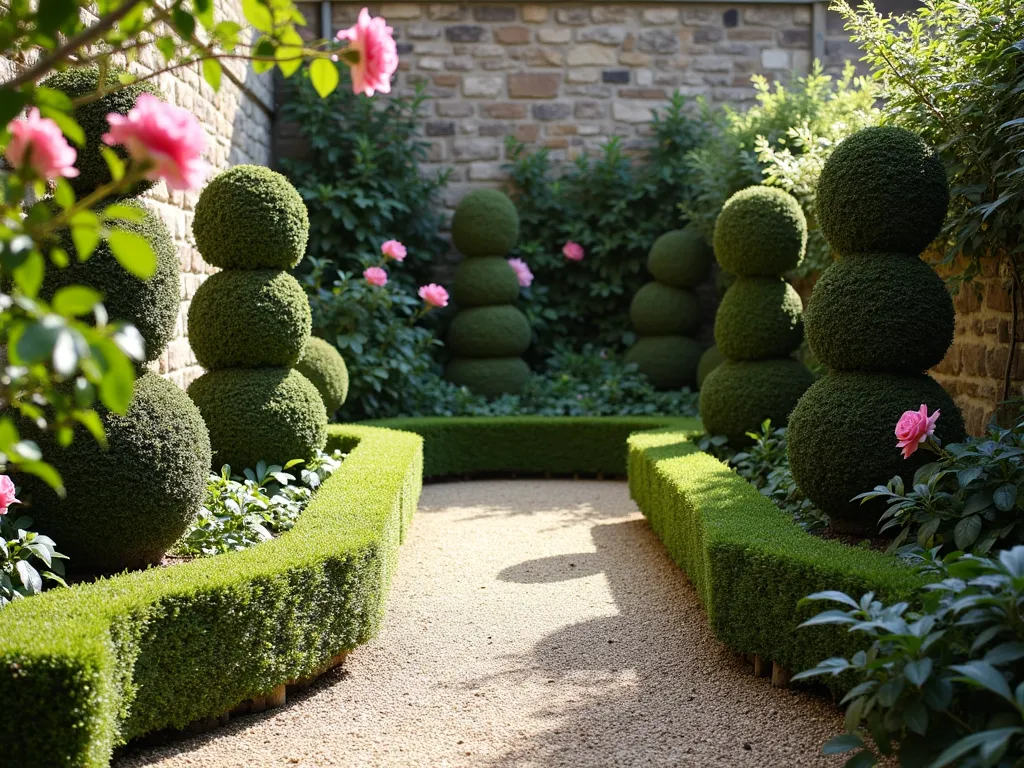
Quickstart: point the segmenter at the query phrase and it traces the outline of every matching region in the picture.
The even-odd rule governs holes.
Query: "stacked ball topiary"
[[[725,360],[706,375],[701,387],[700,414],[708,433],[726,435],[735,445],[750,441],[746,434],[757,430],[766,418],[776,426],[784,426],[795,404],[814,379],[805,365],[792,357],[802,342],[801,298],[781,275],[797,267],[804,256],[807,237],[806,220],[797,200],[778,188],[755,186],[736,193],[725,204],[716,222],[714,238],[715,255],[722,269],[734,276],[716,313],[715,330],[716,347]]]
[[[477,190],[466,196],[458,205],[452,223],[452,237],[455,247],[466,257],[456,269],[453,288],[454,299],[460,310],[454,317],[448,330],[447,345],[453,355],[445,370],[446,378],[477,393],[489,396],[520,392],[531,373],[521,355],[529,348],[532,332],[526,316],[513,305],[520,291],[517,275],[505,259],[518,240],[519,222],[515,207],[506,195],[494,190]]]
[[[838,531],[873,533],[885,505],[877,501],[862,505],[852,498],[899,475],[908,483],[930,455],[922,450],[905,460],[896,446],[895,427],[903,413],[926,405],[929,412],[941,411],[935,434],[944,443],[965,437],[962,414],[947,393],[924,371],[940,363],[954,336],[954,306],[943,282],[918,256],[940,232],[950,198],[942,161],[914,133],[894,127],[876,127],[857,132],[839,145],[823,167],[817,192],[817,207],[822,233],[841,258],[816,283],[804,317],[810,349],[829,370],[801,399],[789,423],[788,450],[793,476],[804,493],[827,514]]]
[[[282,464],[293,459],[308,459],[325,446],[327,415],[324,400],[310,379],[293,369],[310,340],[311,312],[303,289],[286,270],[295,266],[304,255],[309,229],[307,212],[301,197],[285,177],[263,166],[240,165],[221,173],[208,184],[196,205],[193,229],[198,249],[209,264],[222,268],[198,288],[188,311],[190,341],[198,362],[208,371],[189,386],[188,393],[198,407],[209,428],[216,467],[226,463],[237,469],[255,466],[259,460]]]
[[[346,401],[349,388],[349,379],[347,367],[341,355],[333,345],[322,339],[311,336],[306,343],[295,368],[313,383],[323,399],[328,416],[331,417]]]
[[[627,352],[626,361],[635,363],[656,389],[665,390],[695,385],[702,350],[698,342],[691,337],[699,325],[698,300],[692,290],[709,276],[713,259],[711,250],[704,239],[694,227],[667,232],[657,239],[650,250],[647,265],[655,280],[642,286],[633,298],[630,309],[631,321],[640,338]]]

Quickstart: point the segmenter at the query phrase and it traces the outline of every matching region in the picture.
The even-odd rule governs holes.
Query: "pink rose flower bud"
[[[382,254],[387,258],[392,259],[398,262],[402,262],[405,258],[407,254],[407,250],[401,242],[392,239],[385,242],[381,247]]]
[[[113,112],[106,116],[111,129],[100,138],[110,146],[123,145],[133,161],[150,165],[145,177],[151,180],[164,179],[171,190],[189,190],[199,187],[207,175],[207,165],[200,157],[206,147],[206,136],[196,117],[188,110],[164,103],[151,94],[143,93],[139,97],[134,108],[125,116]]]
[[[522,259],[516,258],[508,259],[508,263],[515,272],[520,286],[523,287],[528,287],[533,283],[534,276],[526,263]]]
[[[562,249],[562,252],[566,259],[578,262],[583,260],[585,253],[583,248],[577,243],[569,240]]]
[[[379,267],[371,267],[364,270],[363,275],[367,282],[378,287],[382,287],[386,285],[388,281],[388,277],[386,271]]]
[[[918,411],[909,410],[903,413],[896,426],[895,433],[898,440],[897,447],[902,449],[903,458],[907,459],[924,443],[934,434],[936,423],[941,413],[938,409],[929,417],[926,405],[922,404]]]
[[[12,136],[4,154],[13,168],[19,170],[30,168],[38,178],[50,179],[61,177],[71,178],[79,175],[79,170],[73,167],[77,157],[77,152],[67,141],[56,122],[51,119],[41,117],[38,108],[32,108],[27,114],[26,118],[12,121],[7,127]]]
[[[428,305],[433,308],[442,308],[448,305],[449,295],[445,288],[439,285],[432,283],[419,288],[418,293],[419,297]]]
[[[348,50],[359,52],[359,62],[350,66],[353,90],[355,94],[363,93],[368,96],[373,96],[376,90],[385,93],[390,93],[391,77],[397,69],[399,61],[396,44],[393,37],[393,29],[387,25],[383,17],[371,18],[367,8],[362,8],[354,27],[337,32],[336,40],[349,40]]]
[[[10,505],[14,503],[22,503],[15,497],[15,486],[12,480],[6,475],[0,475],[0,515],[7,514]]]

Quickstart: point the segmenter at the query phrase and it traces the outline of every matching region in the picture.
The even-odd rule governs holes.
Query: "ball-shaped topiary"
[[[641,287],[634,296],[630,308],[630,319],[637,333],[643,336],[678,335],[690,334],[697,329],[699,322],[699,310],[697,298],[693,293],[687,290],[671,287],[658,282],[649,282]]]
[[[691,387],[695,385],[697,368],[702,352],[702,347],[696,340],[683,336],[652,336],[639,339],[626,353],[624,358],[627,363],[635,363],[640,371],[648,378],[654,388],[660,390],[678,389],[682,387]]]
[[[507,196],[496,190],[482,189],[471,192],[462,199],[456,208],[451,225],[452,240],[456,248],[467,257],[503,256],[513,249],[519,237],[519,219],[514,204]]]
[[[188,311],[189,340],[199,363],[208,370],[236,367],[293,366],[299,358],[311,329],[311,311],[306,294],[296,279],[286,272],[278,270],[228,270],[211,275],[196,291]]]
[[[774,187],[754,186],[738,191],[726,201],[716,221],[714,236],[714,251],[719,264],[725,270],[737,276],[778,276],[797,267],[804,257],[807,239],[806,218],[797,200],[785,191]]]
[[[803,338],[802,304],[799,293],[782,277],[760,277],[756,278],[738,278],[726,293],[718,309],[715,320],[715,336],[717,347],[726,358],[733,360],[759,360],[787,356],[799,348]]]
[[[111,113],[126,115],[134,106],[140,94],[147,93],[160,97],[160,92],[151,81],[139,82],[124,86],[119,79],[126,71],[112,68],[106,72],[105,87],[117,87],[100,98],[74,108],[72,115],[85,134],[85,146],[76,147],[77,155],[75,166],[79,171],[79,176],[67,180],[79,199],[112,181],[108,166],[100,151],[106,144],[100,139],[109,129],[107,115]],[[68,68],[45,79],[41,85],[64,93],[72,99],[92,94],[98,90],[100,75],[97,67]],[[131,189],[121,193],[121,197],[136,196],[151,188],[155,182],[142,179]],[[123,161],[128,158],[127,149],[118,145],[114,150]]]
[[[123,416],[99,409],[109,445],[105,451],[90,435],[79,433],[68,447],[60,447],[51,432],[35,436],[49,462],[59,470],[68,493],[63,501],[46,485],[31,476],[23,476],[24,499],[31,495],[33,527],[57,541],[58,549],[69,557],[68,566],[75,571],[114,572],[158,562],[194,519],[202,503],[210,465],[211,453],[209,434],[197,408],[179,387],[149,371],[137,378],[130,407]]]
[[[943,225],[949,203],[948,183],[942,160],[915,134],[899,127],[884,126],[866,128],[848,137],[839,144],[823,166],[817,187],[816,212],[822,232],[833,249],[841,254],[880,252],[919,254],[935,239]]]
[[[298,371],[288,368],[273,367],[250,369],[232,368],[207,372],[188,387],[188,394],[197,405],[209,429],[214,468],[229,463],[236,472],[253,467],[261,460],[282,465],[293,459],[308,460],[325,446],[327,415],[323,401],[315,386]]]
[[[70,232],[66,230],[60,233],[60,244],[72,257],[65,269],[47,268],[39,294],[49,301],[60,288],[73,285],[87,285],[102,294],[104,306],[110,320],[132,323],[143,337],[147,362],[155,360],[173,339],[180,301],[180,268],[176,248],[171,235],[163,221],[146,206],[136,201],[124,201],[124,205],[142,210],[145,216],[139,221],[119,220],[117,228],[142,236],[151,246],[156,257],[156,272],[146,280],[133,276],[115,258],[106,240],[101,240],[89,259],[83,262],[74,257],[75,251]]]
[[[813,382],[813,376],[803,364],[791,357],[758,361],[724,361],[706,376],[700,391],[700,413],[707,433],[714,435],[726,435],[732,445],[742,445],[750,442],[747,432],[757,429],[766,418],[776,426],[785,425],[798,400]]]
[[[344,403],[347,398],[349,386],[349,378],[346,363],[338,351],[331,343],[316,337],[310,337],[304,347],[295,368],[315,386],[324,402],[328,417],[332,416]]]
[[[453,297],[457,305],[463,308],[514,303],[519,296],[520,286],[515,272],[503,256],[468,258],[460,262],[455,272],[453,282]]]
[[[649,252],[647,264],[648,269],[657,282],[676,288],[687,289],[696,287],[709,277],[714,260],[714,254],[703,235],[694,227],[688,227],[665,233],[657,239]]]
[[[838,530],[862,533],[877,533],[879,516],[886,510],[884,502],[861,503],[852,499],[899,474],[909,485],[917,468],[934,459],[934,454],[920,449],[908,459],[903,459],[894,435],[895,426],[904,412],[926,405],[930,413],[937,409],[941,411],[936,427],[936,435],[943,444],[964,440],[965,430],[960,411],[942,387],[930,377],[921,374],[905,375],[886,373],[831,372],[809,388],[790,418],[788,437],[788,455],[794,479],[811,501],[830,516],[832,526]]]
[[[290,269],[300,261],[304,254],[308,237],[309,222],[306,207],[299,193],[284,176],[265,167],[252,165],[238,165],[216,176],[204,189],[197,203],[192,227],[198,249],[207,263],[225,269]]]
[[[494,397],[508,393],[512,394],[520,392],[527,382],[531,374],[528,365],[519,357],[503,357],[474,359],[468,358],[456,358],[449,361],[445,370],[445,378],[457,386],[464,386],[475,393],[489,397]]]
[[[920,373],[940,363],[953,340],[955,313],[946,285],[930,266],[917,257],[900,254],[858,254],[838,261],[826,270],[816,284],[805,313],[807,339],[818,360],[831,369]]]
[[[726,357],[722,354],[717,345],[711,345],[702,355],[698,364],[696,376],[696,381],[698,389],[702,388],[707,376],[716,368],[726,360]]]
[[[519,309],[510,305],[493,306],[472,308],[461,311],[453,318],[448,330],[446,342],[454,357],[464,358],[511,357],[521,355],[530,346],[531,330],[528,319]]]

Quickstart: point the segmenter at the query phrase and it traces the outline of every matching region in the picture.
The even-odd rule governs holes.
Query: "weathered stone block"
[[[604,46],[593,44],[577,45],[570,49],[566,57],[567,66],[591,66],[614,65],[617,60],[617,54],[614,49]]]
[[[523,22],[534,23],[543,23],[548,18],[548,11],[547,7],[539,5],[523,5],[522,10]]]
[[[571,38],[571,31],[563,28],[544,28],[537,31],[537,38],[539,42],[547,44],[564,44],[569,42]]]
[[[486,31],[484,27],[477,25],[454,25],[446,28],[445,33],[446,39],[452,42],[479,42],[484,39]]]
[[[790,64],[788,51],[776,49],[766,49],[761,52],[761,59],[762,65],[765,69],[774,70],[787,70]]]
[[[617,121],[636,124],[649,122],[653,116],[653,112],[650,106],[617,101],[612,104],[612,116]]]
[[[638,48],[641,52],[650,53],[665,54],[672,53],[678,50],[679,46],[679,40],[676,34],[667,30],[661,29],[654,29],[641,32],[638,38]]]
[[[616,23],[621,23],[626,21],[628,12],[626,7],[621,5],[607,5],[601,4],[592,7],[590,13],[592,22],[599,24]]]
[[[454,117],[463,118],[468,117],[474,114],[474,105],[457,101],[447,102],[439,101],[435,103],[435,111],[439,117]]]
[[[519,103],[493,103],[481,105],[481,114],[486,117],[493,119],[507,120],[522,119],[527,117],[527,105]]]
[[[453,140],[452,146],[454,159],[458,161],[473,160],[498,160],[500,153],[500,142],[490,138],[476,138],[458,137]]]
[[[415,3],[383,3],[380,7],[380,11],[379,15],[389,20],[395,20],[416,19],[420,18],[422,11],[422,5]]]
[[[626,35],[626,29],[622,27],[593,27],[581,30],[577,35],[578,42],[590,42],[602,45],[620,45],[625,41]]]
[[[463,95],[472,98],[494,98],[500,95],[502,91],[504,83],[504,79],[499,76],[468,75],[463,78]]]
[[[572,106],[567,103],[543,103],[532,105],[531,112],[534,119],[541,121],[548,121],[566,119],[572,114]]]
[[[628,84],[630,81],[630,74],[629,70],[607,70],[602,72],[601,82],[613,84]]]
[[[647,9],[642,12],[642,20],[646,24],[661,26],[679,23],[679,9],[669,7],[667,8],[655,8]]]
[[[529,28],[522,26],[506,26],[497,28],[494,32],[495,41],[503,45],[521,45],[529,43],[531,34]]]
[[[555,16],[557,21],[562,24],[577,26],[581,26],[587,24],[589,19],[589,10],[584,7],[582,8],[560,8],[556,10]]]
[[[565,81],[572,84],[584,84],[597,83],[600,79],[601,75],[599,70],[587,68],[569,69],[566,74]]]
[[[604,103],[597,101],[581,101],[575,103],[574,116],[578,119],[602,119],[607,116],[608,108]]]
[[[451,121],[435,121],[425,123],[425,134],[429,137],[452,136],[455,134],[455,123]]]
[[[509,75],[508,80],[509,97],[516,98],[546,99],[557,97],[562,78],[561,73],[538,73],[530,72]]]
[[[427,7],[427,15],[429,19],[443,21],[457,21],[462,19],[465,15],[466,9],[458,4],[429,4]]]

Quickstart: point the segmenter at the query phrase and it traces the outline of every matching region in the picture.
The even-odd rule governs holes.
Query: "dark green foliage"
[[[226,369],[207,372],[188,387],[188,394],[197,405],[209,429],[214,466],[229,464],[235,468],[255,467],[260,460],[283,465],[293,459],[308,459],[325,446],[327,415],[323,401],[314,386],[297,371],[287,368],[257,368],[253,369]]]
[[[715,224],[714,251],[719,265],[726,271],[738,276],[778,276],[796,268],[804,257],[807,240],[807,226],[804,214],[797,200],[787,192],[776,187],[754,186],[737,192],[726,201]]]
[[[211,457],[209,435],[197,408],[177,386],[149,371],[137,378],[131,406],[124,416],[101,411],[109,448],[104,450],[93,440],[80,435],[66,448],[59,447],[51,432],[35,436],[46,457],[61,473],[68,497],[61,501],[47,485],[28,475],[18,477],[26,503],[31,495],[31,515],[38,530],[59,542],[60,551],[69,556],[68,568],[77,571],[114,572],[157,562],[193,521],[201,505]]]
[[[515,207],[509,198],[498,190],[481,189],[471,192],[462,199],[456,208],[451,224],[452,243],[465,257],[504,256],[514,248],[519,236],[519,219]]]
[[[817,194],[817,215],[822,232],[834,250],[842,254],[880,252],[918,255],[936,238],[944,223],[949,202],[949,193],[945,169],[940,158],[915,134],[902,128],[884,126],[867,128],[845,139],[828,158],[821,172]]]
[[[732,360],[759,360],[788,356],[799,348],[803,338],[802,303],[799,294],[787,281],[780,277],[742,278],[737,279],[728,290],[719,306],[715,320],[715,340],[723,356]]]
[[[515,302],[519,296],[520,288],[516,274],[503,256],[468,258],[461,261],[455,271],[453,282],[453,297],[456,304],[462,308],[508,304]]]
[[[713,345],[704,352],[699,360],[696,377],[696,381],[698,389],[702,387],[705,379],[712,371],[725,361],[725,357],[719,349],[717,345]]]
[[[487,397],[519,393],[525,386],[531,375],[529,368],[525,362],[518,356],[485,358],[454,358],[449,361],[445,369],[445,378],[457,386],[466,387],[473,393]]]
[[[789,423],[789,457],[794,478],[811,501],[828,514],[834,528],[868,533],[877,532],[877,522],[885,507],[881,500],[862,504],[851,499],[899,474],[909,484],[916,470],[933,458],[931,453],[920,449],[908,459],[903,459],[894,435],[895,426],[904,412],[926,405],[930,414],[936,409],[942,411],[934,433],[943,444],[960,441],[966,435],[960,411],[945,390],[928,376],[879,373],[830,372],[809,389],[794,411]]]
[[[265,167],[252,165],[238,165],[224,171],[208,183],[196,204],[192,228],[198,249],[207,263],[225,269],[288,269],[295,266],[304,256],[309,230],[309,221],[305,205],[297,191],[284,176]]]
[[[678,389],[682,387],[692,387],[696,384],[697,368],[702,352],[702,347],[696,340],[683,336],[652,336],[639,339],[627,352],[625,356],[626,362],[635,364],[657,390]]]
[[[291,367],[298,360],[311,329],[311,314],[306,294],[295,278],[285,272],[277,270],[227,270],[212,275],[197,289],[188,311],[189,340],[199,363],[208,370],[239,367],[247,368],[267,366]]]
[[[138,82],[122,88],[119,77],[125,71],[111,67],[106,74],[105,83],[107,87],[119,86],[115,90],[100,98],[78,107],[73,111],[73,116],[85,133],[85,145],[76,149],[78,154],[75,166],[81,172],[77,177],[68,179],[77,197],[81,198],[98,188],[112,181],[108,167],[100,151],[101,146],[108,146],[101,141],[101,136],[109,131],[107,115],[111,113],[126,115],[134,106],[140,94],[149,93],[162,98],[161,94],[152,81]],[[100,75],[98,67],[68,68],[53,75],[41,82],[41,86],[61,91],[73,99],[95,93],[98,89]],[[138,195],[153,187],[156,182],[144,180],[137,183],[133,188],[122,193],[120,197],[130,197]],[[123,147],[117,146],[114,151],[125,161],[129,156]]]
[[[788,417],[799,399],[813,382],[813,376],[803,364],[791,358],[736,362],[727,360],[713,370],[705,379],[700,394],[700,414],[709,435],[726,435],[733,445],[742,445],[751,441],[746,432],[754,431],[768,418],[775,424],[786,424]]]
[[[639,289],[631,304],[630,318],[636,332],[642,336],[675,335],[687,335],[697,330],[699,309],[697,298],[691,291],[672,287],[658,282],[649,282]]]
[[[525,315],[511,304],[473,308],[461,311],[453,318],[447,333],[446,342],[454,357],[482,358],[491,357],[512,357],[521,355],[528,347],[530,342],[530,327]]]
[[[146,281],[132,275],[115,259],[106,240],[102,240],[87,261],[82,262],[73,256],[65,269],[47,268],[40,291],[41,298],[49,300],[58,289],[72,285],[88,285],[103,294],[103,303],[110,320],[132,323],[139,331],[145,341],[146,361],[156,360],[173,337],[180,304],[180,268],[176,248],[171,235],[162,219],[139,201],[124,201],[124,205],[143,209],[147,213],[141,221],[119,220],[117,228],[143,236],[152,247],[157,261],[156,272]],[[61,232],[60,245],[70,254],[76,253],[69,230]]]
[[[831,369],[920,373],[937,365],[943,358],[953,339],[955,317],[953,303],[943,282],[930,266],[917,257],[900,254],[858,254],[838,261],[827,270],[816,283],[805,313],[806,337],[818,360]]]
[[[329,418],[342,406],[348,397],[349,377],[345,361],[335,347],[325,340],[310,336],[306,342],[295,368],[315,386],[322,398]]]
[[[363,427],[331,427],[331,447],[351,451],[338,471],[325,481],[291,531],[251,549],[48,592],[0,611],[0,700],[19,714],[0,729],[7,764],[28,768],[101,768],[109,764],[113,747],[154,730],[180,727],[228,711],[242,701],[269,693],[275,686],[312,675],[334,656],[370,639],[379,628],[400,542],[415,510],[421,486],[422,440],[415,435]],[[91,512],[95,518],[115,512],[128,501],[104,494]]]
[[[655,241],[648,255],[647,268],[657,282],[677,288],[686,289],[694,288],[708,278],[715,259],[714,254],[701,232],[693,226],[665,233]]]

